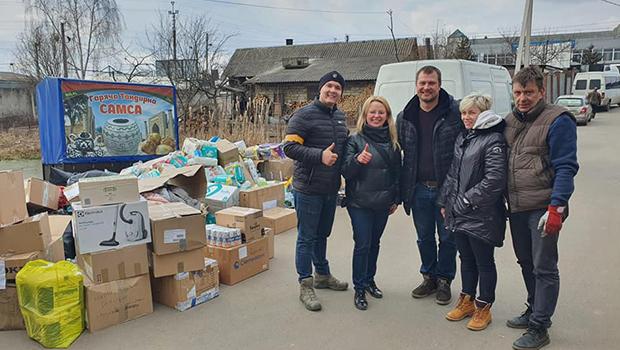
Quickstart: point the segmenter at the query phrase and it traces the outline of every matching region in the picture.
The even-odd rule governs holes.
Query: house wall
[[[33,93],[29,88],[0,86],[0,126],[16,125],[24,125],[26,124],[34,119],[33,110]]]

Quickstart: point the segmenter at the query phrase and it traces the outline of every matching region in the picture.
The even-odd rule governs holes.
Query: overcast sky
[[[524,0],[412,0],[408,1],[386,0],[341,0],[332,2],[300,0],[239,0],[223,1],[201,0],[176,0],[179,17],[206,14],[222,33],[237,34],[228,43],[225,49],[230,56],[236,48],[283,45],[286,38],[293,38],[296,44],[343,41],[347,33],[352,41],[389,38],[387,9],[393,9],[395,35],[399,37],[426,36],[440,28],[450,31],[458,28],[470,37],[499,36],[499,32],[514,32],[519,30],[523,14]],[[598,0],[534,0],[533,31],[561,32],[610,30],[620,23],[620,0],[609,1],[617,5]],[[144,41],[145,33],[157,19],[159,10],[165,13],[170,9],[170,2],[157,0],[116,0],[124,16],[125,27],[122,35],[125,40],[137,42]],[[0,71],[9,71],[17,35],[25,28],[24,0],[0,0]],[[294,11],[283,9],[251,7],[241,4],[251,4],[270,7],[321,10],[326,12]]]

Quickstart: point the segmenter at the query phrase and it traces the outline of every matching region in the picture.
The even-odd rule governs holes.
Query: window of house
[[[614,56],[613,60],[615,61],[620,60],[620,48],[616,48],[615,50],[614,48],[614,53],[613,57]]]
[[[582,55],[581,53],[573,53],[572,60],[572,62],[579,63],[581,63]]]
[[[604,49],[603,52],[602,60],[605,61],[611,61],[613,57],[613,54],[612,49]]]

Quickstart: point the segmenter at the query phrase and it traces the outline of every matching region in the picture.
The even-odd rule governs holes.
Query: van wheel
[[[608,112],[609,112],[611,107],[610,106],[611,104],[609,100],[605,107],[605,111]]]

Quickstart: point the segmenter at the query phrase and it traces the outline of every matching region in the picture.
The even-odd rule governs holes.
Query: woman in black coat
[[[484,330],[491,321],[490,307],[494,301],[497,275],[494,259],[494,248],[502,246],[506,225],[506,214],[503,196],[507,179],[507,146],[503,135],[504,123],[503,118],[491,111],[491,97],[483,95],[473,94],[464,98],[460,104],[461,116],[467,130],[456,139],[455,152],[452,164],[437,201],[444,216],[446,228],[454,232],[461,262],[462,293],[455,308],[447,314],[446,319],[456,321],[472,316],[467,328],[474,330]]]
[[[381,236],[388,220],[388,216],[394,212],[400,203],[398,182],[401,162],[401,153],[397,138],[396,126],[388,103],[383,97],[371,96],[365,102],[358,120],[356,133],[349,138],[346,149],[342,172],[346,182],[346,206],[352,222],[354,243],[353,264],[353,282],[355,290],[354,304],[360,310],[367,310],[366,291],[376,298],[382,298],[382,292],[377,286],[374,280]]]

